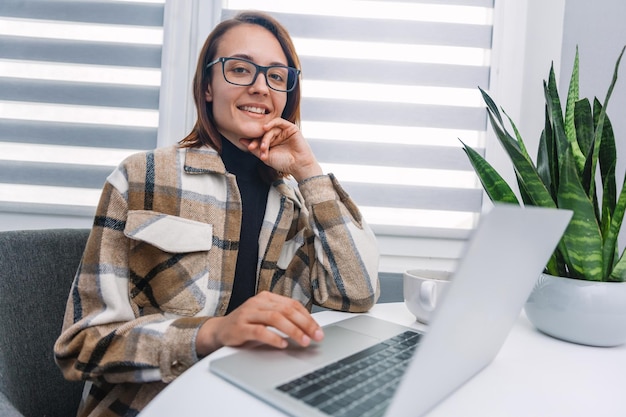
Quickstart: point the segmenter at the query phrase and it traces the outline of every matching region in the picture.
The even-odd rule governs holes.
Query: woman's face
[[[212,102],[213,116],[219,132],[237,147],[245,149],[239,142],[239,138],[259,138],[265,133],[262,126],[274,118],[281,117],[287,101],[287,93],[273,90],[268,87],[264,75],[259,73],[254,83],[249,86],[239,86],[228,83],[223,77],[222,68],[223,63],[218,63],[213,66],[211,78],[205,95],[207,102]],[[251,24],[244,24],[233,27],[220,38],[215,58],[224,57],[238,57],[247,59],[259,65],[265,66],[274,65],[288,65],[287,59],[278,41],[271,32],[260,26]]]

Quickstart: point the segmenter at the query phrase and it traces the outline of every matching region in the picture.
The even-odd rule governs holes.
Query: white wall
[[[559,90],[562,96],[566,95],[577,44],[579,49],[579,67],[580,97],[596,97],[603,103],[611,80],[615,64],[621,50],[626,44],[626,3],[622,0],[600,0],[596,1],[580,0],[567,0],[565,11],[565,19],[561,58],[562,66]],[[618,152],[618,164],[616,176],[619,182],[623,179],[626,161],[626,56],[621,62],[616,85],[607,108],[607,112],[611,120],[616,137],[616,145]]]

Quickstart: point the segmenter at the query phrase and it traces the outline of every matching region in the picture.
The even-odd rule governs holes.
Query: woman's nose
[[[269,92],[269,88],[267,80],[267,76],[264,72],[260,71],[257,74],[256,78],[253,83],[253,84],[250,85],[250,90],[253,92],[257,92],[261,94],[268,94]]]

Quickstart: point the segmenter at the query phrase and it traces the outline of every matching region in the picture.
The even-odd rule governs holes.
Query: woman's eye
[[[244,73],[248,73],[250,72],[248,68],[244,67],[235,67],[231,68],[231,71],[237,73],[243,74]]]
[[[284,80],[283,76],[280,74],[275,73],[271,73],[269,74],[270,78],[271,78],[276,81],[283,82]]]

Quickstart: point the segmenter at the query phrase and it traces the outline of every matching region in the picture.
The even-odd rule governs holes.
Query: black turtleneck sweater
[[[232,294],[227,311],[228,314],[256,293],[256,271],[259,247],[258,240],[266,207],[269,185],[260,178],[259,165],[263,163],[252,154],[242,151],[225,138],[222,138],[222,158],[227,171],[235,175],[242,201],[242,217],[239,246]]]

